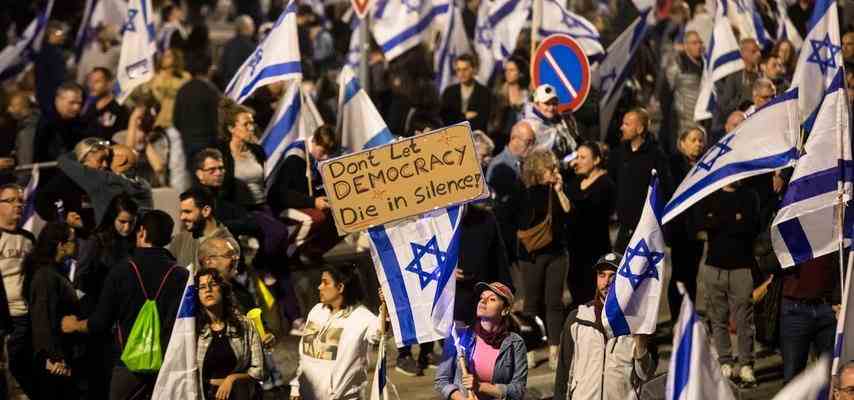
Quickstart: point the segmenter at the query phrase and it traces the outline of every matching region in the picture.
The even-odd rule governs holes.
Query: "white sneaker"
[[[721,365],[721,373],[723,377],[727,379],[731,379],[732,377],[733,367],[729,364],[725,363]]]
[[[754,374],[752,367],[748,365],[745,365],[740,368],[739,377],[743,383],[748,384],[755,384],[757,380]]]

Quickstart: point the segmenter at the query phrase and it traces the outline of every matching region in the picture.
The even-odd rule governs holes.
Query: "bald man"
[[[848,361],[842,365],[838,374],[832,377],[834,400],[854,400],[854,361]]]
[[[516,247],[516,233],[515,216],[517,212],[522,188],[520,165],[522,160],[534,146],[536,142],[532,121],[523,120],[516,123],[512,128],[510,138],[504,149],[490,163],[486,173],[487,181],[492,191],[496,218],[499,224],[508,253],[509,260],[512,264],[517,260]]]

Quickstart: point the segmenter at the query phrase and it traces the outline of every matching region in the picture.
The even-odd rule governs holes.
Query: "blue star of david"
[[[580,22],[571,17],[568,13],[564,12],[562,12],[562,23],[568,28],[572,28],[577,26],[580,25]]]
[[[492,30],[485,24],[477,27],[476,37],[477,35],[477,42],[482,44],[485,48],[492,48],[493,34]]]
[[[134,23],[134,20],[139,11],[140,10],[134,9],[129,9],[128,12],[128,16],[127,21],[123,27],[123,31],[137,32],[136,31]]]
[[[433,236],[424,246],[413,242],[410,243],[414,257],[404,270],[414,273],[418,275],[420,285],[422,290],[427,287],[432,280],[439,280],[441,272],[440,266],[446,262],[448,256],[447,252],[441,251],[439,248],[436,236]],[[432,254],[436,257],[437,267],[431,272],[424,271],[421,261],[423,257],[428,254]]]
[[[692,175],[696,173],[701,169],[709,172],[719,158],[732,150],[733,149],[727,145],[735,136],[733,135],[729,135],[720,141],[714,144],[712,149],[709,150],[698,163],[692,174]]]
[[[407,13],[417,12],[420,9],[421,5],[421,0],[402,0],[402,3],[407,10]]]
[[[618,274],[628,279],[633,289],[636,289],[645,280],[650,278],[659,279],[656,266],[664,257],[664,253],[660,252],[651,251],[643,238],[634,248],[630,247],[626,248],[626,255],[623,264]],[[637,274],[633,273],[631,269],[631,260],[636,256],[646,258],[646,262],[641,272]]]
[[[250,70],[250,75],[254,75],[256,67],[259,65],[262,60],[263,56],[263,50],[262,48],[258,48],[254,53],[251,60],[249,64]]]
[[[830,69],[835,69],[839,66],[837,66],[835,57],[837,53],[841,51],[841,47],[834,44],[831,41],[827,33],[823,40],[816,40],[810,39],[812,51],[807,60],[807,62],[814,63],[818,65],[822,75],[826,75],[829,68]],[[822,51],[825,47],[829,54],[827,58],[822,57],[823,52]]]

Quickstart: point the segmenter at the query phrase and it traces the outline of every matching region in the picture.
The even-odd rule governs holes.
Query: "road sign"
[[[591,75],[589,62],[583,50],[577,42],[567,35],[561,34],[554,34],[542,41],[535,53],[532,65],[532,74],[535,85],[550,84],[556,89],[558,95],[560,112],[574,111],[581,107],[589,93],[591,84]]]
[[[372,5],[373,1],[371,0],[351,0],[351,4],[354,10],[360,19],[364,19],[367,15]]]

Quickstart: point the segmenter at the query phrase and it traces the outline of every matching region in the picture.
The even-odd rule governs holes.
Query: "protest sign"
[[[349,233],[427,212],[434,209],[462,203],[487,196],[489,192],[479,163],[469,124],[463,123],[323,162],[320,166],[320,172],[335,222],[340,232]]]

